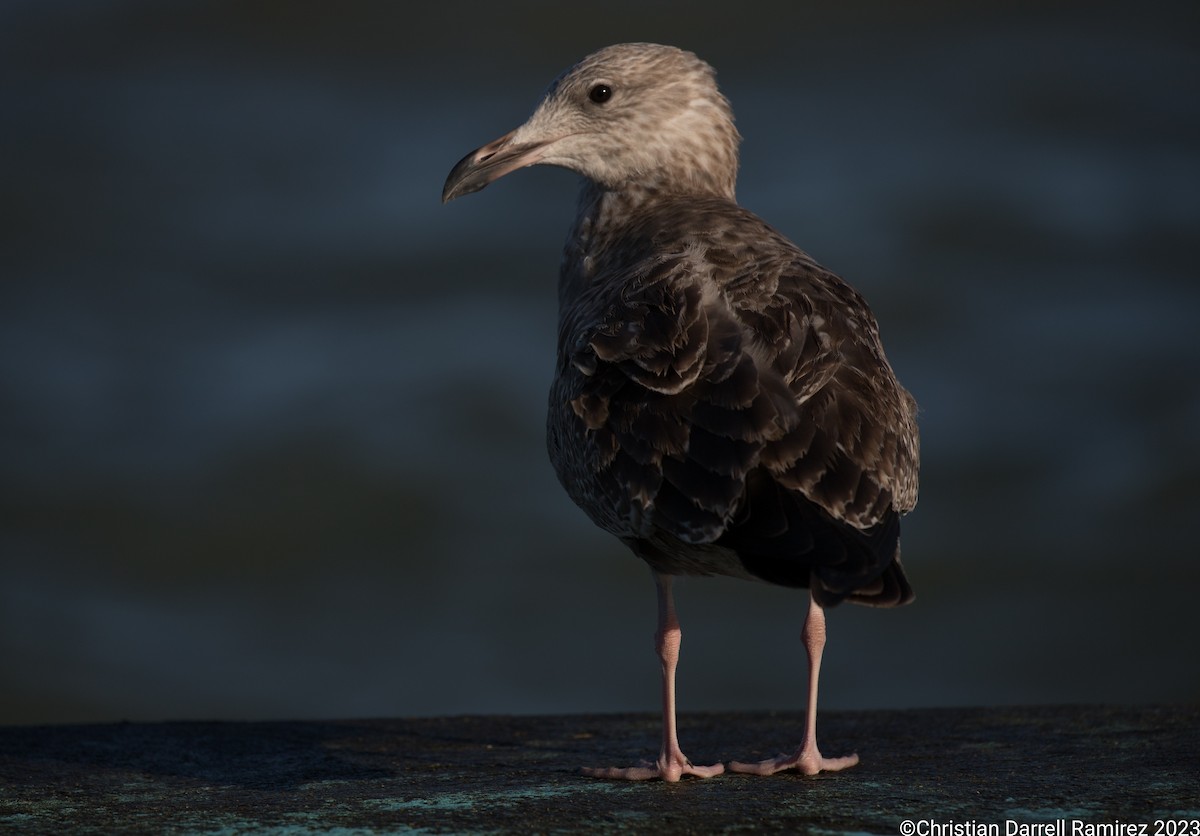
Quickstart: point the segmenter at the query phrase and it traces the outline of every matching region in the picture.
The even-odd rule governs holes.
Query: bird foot
[[[805,775],[813,776],[823,771],[839,771],[856,765],[860,760],[857,754],[835,758],[824,758],[816,748],[812,747],[800,750],[791,756],[782,754],[775,758],[758,762],[746,763],[734,761],[729,764],[729,771],[764,776],[791,769],[795,769]]]
[[[681,754],[674,757],[661,757],[654,763],[643,760],[639,766],[623,768],[612,767],[608,768],[596,768],[586,767],[582,769],[583,774],[590,777],[620,780],[632,780],[636,781],[660,779],[666,782],[678,782],[682,776],[689,775],[701,778],[713,777],[724,772],[725,768],[721,763],[710,766],[695,766]]]

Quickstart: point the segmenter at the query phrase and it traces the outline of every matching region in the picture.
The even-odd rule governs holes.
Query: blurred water
[[[919,601],[894,613],[844,607],[832,613],[822,705],[850,707],[1073,701],[1195,701],[1200,695],[1190,603],[1200,575],[1193,529],[1200,492],[1200,349],[1193,333],[1200,297],[1193,247],[1200,215],[1200,58],[1180,7],[1127,15],[1118,7],[959,10],[932,2],[899,10],[846,6],[702,6],[684,22],[642,8],[579,32],[571,11],[533,3],[499,12],[405,11],[366,1],[340,9],[269,3],[15,3],[0,12],[0,675],[0,722],[179,717],[272,717],[654,709],[653,592],[646,569],[569,505],[546,462],[541,431],[554,347],[554,277],[577,186],[567,172],[531,169],[445,208],[437,203],[444,174],[463,153],[518,124],[560,68],[603,43],[644,38],[686,45],[716,64],[745,136],[739,198],[866,292],[881,321],[893,366],[923,406],[922,504],[906,524],[905,556]],[[686,640],[679,688],[682,708],[797,708],[802,700],[801,597],[791,591],[725,580],[687,580],[679,594]]]

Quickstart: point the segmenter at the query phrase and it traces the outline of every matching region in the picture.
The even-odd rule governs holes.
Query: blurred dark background
[[[646,3],[429,5],[376,2],[107,2],[25,0],[0,8],[0,723],[175,718],[270,718],[657,709],[653,587],[645,567],[573,508],[555,481],[542,445],[545,398],[554,359],[556,266],[578,188],[572,173],[532,168],[445,208],[438,203],[444,175],[464,153],[519,124],[558,71],[605,43],[648,39],[691,48],[716,66],[745,138],[739,199],[866,293],[880,319],[892,364],[923,406],[922,503],[906,523],[904,555],[919,600],[896,612],[844,606],[831,613],[821,706],[843,708],[1019,703],[1196,701],[1200,696],[1195,597],[1200,584],[1200,274],[1200,51],[1191,3],[688,3],[686,15]],[[731,580],[684,580],[677,593],[684,630],[680,710],[803,707],[802,594]]]

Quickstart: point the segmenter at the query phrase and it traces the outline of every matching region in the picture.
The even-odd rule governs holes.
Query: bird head
[[[619,189],[630,183],[688,193],[715,194],[732,199],[737,169],[737,147],[740,140],[729,103],[717,88],[713,68],[693,54],[673,47],[650,44],[621,44],[598,50],[561,74],[551,85],[529,119],[518,128],[466,155],[451,171],[443,189],[443,202],[480,190],[493,181],[517,169],[536,164],[555,165],[575,171],[605,189]]]

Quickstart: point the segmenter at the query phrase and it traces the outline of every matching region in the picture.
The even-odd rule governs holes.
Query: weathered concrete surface
[[[1200,819],[1200,707],[1052,707],[831,713],[821,715],[823,748],[831,755],[857,749],[863,763],[844,773],[808,778],[787,774],[766,778],[732,775],[671,785],[618,783],[585,778],[576,771],[580,765],[622,765],[657,748],[658,718],[648,715],[497,717],[322,722],[172,723],[0,728],[0,828],[17,832],[94,833],[165,832],[240,833],[269,830],[293,833],[650,831],[655,832],[778,831],[899,833],[902,820],[1000,825],[1066,820],[1065,836],[1072,836],[1072,823],[1148,822],[1150,836],[1200,832],[1198,828],[1155,833],[1155,819]],[[698,762],[767,756],[796,742],[803,724],[800,714],[682,714],[681,734],[687,751]],[[977,831],[944,832],[940,836],[976,836]]]

